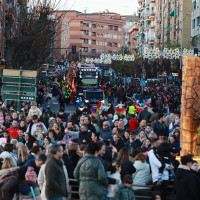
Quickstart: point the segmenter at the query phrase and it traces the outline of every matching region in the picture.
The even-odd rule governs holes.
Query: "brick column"
[[[182,79],[182,87],[181,108],[181,138],[182,150],[181,154],[184,155],[189,154],[200,155],[200,149],[198,145],[199,138],[198,140],[197,137],[197,129],[199,125],[200,107],[200,103],[199,105],[200,99],[200,58],[199,58],[195,56],[184,56],[183,58]]]

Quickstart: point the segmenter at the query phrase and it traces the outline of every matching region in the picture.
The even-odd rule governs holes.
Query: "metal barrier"
[[[153,191],[154,186],[152,185],[141,185],[133,184],[133,186],[137,187],[148,188],[146,189],[150,191],[149,192]],[[135,195],[136,200],[145,199],[149,200],[150,198],[151,200],[151,196],[149,195],[145,196],[141,195]],[[168,200],[176,200],[176,197],[174,193],[173,192],[169,192],[167,199]],[[77,180],[73,179],[69,179],[70,183],[71,183],[70,185],[73,189],[78,188],[79,188],[79,186],[71,184],[73,183],[77,183]],[[77,194],[80,192],[71,190],[70,195],[67,199],[68,200],[79,200],[77,199],[71,198],[72,193],[73,194]],[[169,185],[168,188],[168,190],[173,190],[173,186],[171,185]]]

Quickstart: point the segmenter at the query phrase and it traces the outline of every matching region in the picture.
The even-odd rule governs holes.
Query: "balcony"
[[[149,18],[155,18],[155,13],[151,13],[149,16]]]

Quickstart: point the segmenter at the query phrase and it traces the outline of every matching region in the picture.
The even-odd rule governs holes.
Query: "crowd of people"
[[[149,83],[143,92],[137,81],[125,87],[118,85],[113,87],[109,83],[105,85],[105,92],[110,100],[117,96],[120,105],[126,110],[125,114],[115,112],[114,102],[110,102],[109,109],[100,111],[98,115],[94,115],[90,109],[90,105],[86,105],[82,112],[76,112],[70,115],[62,107],[57,114],[51,112],[51,108],[43,108],[41,98],[36,102],[22,104],[21,110],[18,114],[13,105],[5,106],[3,102],[0,103],[0,169],[0,199],[5,200],[19,199],[24,200],[46,200],[62,200],[67,198],[86,200],[135,200],[139,196],[146,196],[144,199],[163,200],[167,199],[168,193],[176,195],[176,200],[200,199],[200,182],[199,165],[190,155],[182,156],[180,162],[176,159],[181,150],[180,139],[181,135],[180,122],[180,100],[181,92],[179,87],[173,84],[155,83]],[[143,110],[139,112],[131,108],[135,101],[144,105]],[[39,86],[40,93],[46,87]],[[173,185],[172,190],[167,186]],[[148,188],[147,185],[154,185]],[[126,100],[131,99],[131,103]]]

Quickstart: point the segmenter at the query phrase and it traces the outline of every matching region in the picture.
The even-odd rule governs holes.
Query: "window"
[[[200,16],[198,17],[197,18],[197,26],[200,26]]]
[[[192,22],[192,27],[194,30],[195,26],[195,19],[193,19]]]

